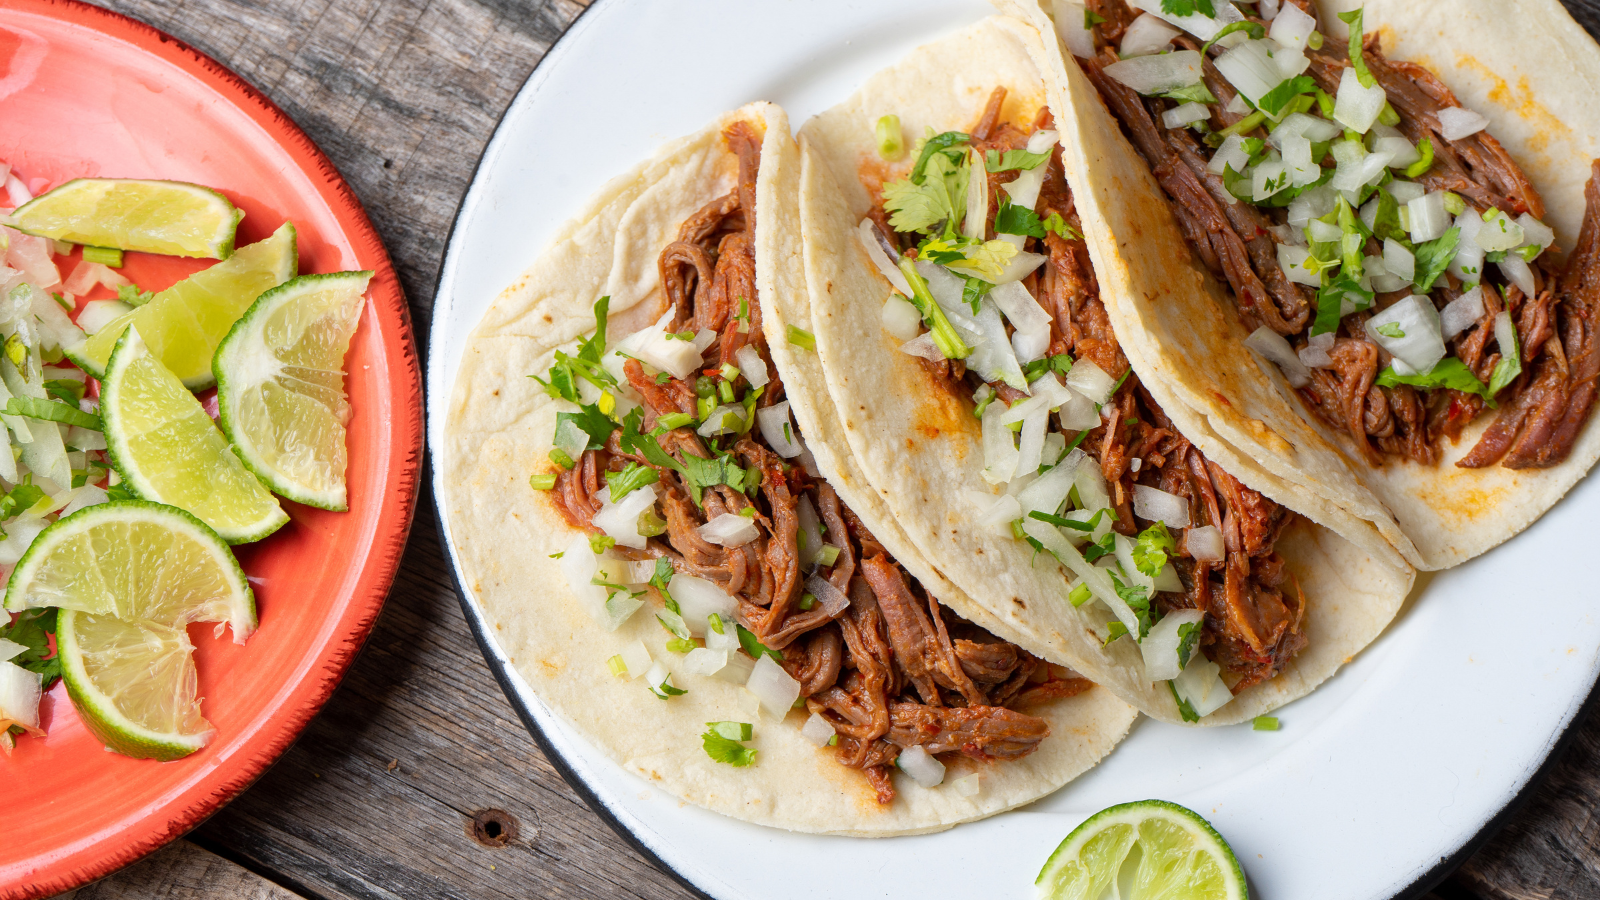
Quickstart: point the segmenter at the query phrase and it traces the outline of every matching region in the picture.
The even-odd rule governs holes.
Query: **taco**
[[[623,766],[676,797],[740,819],[797,831],[876,836],[934,831],[1017,806],[1050,793],[1093,765],[1123,737],[1137,713],[1114,695],[996,635],[985,611],[920,560],[892,518],[882,513],[848,456],[809,338],[796,207],[798,152],[781,109],[761,102],[730,113],[608,184],[489,310],[469,341],[453,392],[443,453],[448,527],[466,586],[513,663],[541,699]]]
[[[1117,259],[1119,312],[1151,336],[1152,362],[1173,369],[1187,401],[1240,451],[1374,523],[1414,564],[1433,570],[1471,559],[1521,531],[1557,502],[1600,457],[1600,436],[1591,415],[1600,365],[1600,242],[1593,95],[1600,82],[1600,51],[1555,0],[1311,4],[1308,0],[1244,4],[1142,0],[1054,2],[1055,26],[1077,63],[1064,62],[1073,104],[1074,153],[1082,158],[1085,214]]]
[[[1166,375],[1147,376],[1124,350],[1144,337],[1117,327],[1102,304],[1095,245],[1086,243],[1054,128],[1060,91],[1048,81],[1049,58],[1038,30],[998,15],[917,50],[801,129],[801,217],[817,347],[850,448],[878,496],[927,560],[1030,649],[1080,672],[1161,720],[1225,724],[1251,718],[1308,692],[1375,637],[1399,609],[1415,575],[1368,523],[1277,478],[1223,442],[1169,392]]]

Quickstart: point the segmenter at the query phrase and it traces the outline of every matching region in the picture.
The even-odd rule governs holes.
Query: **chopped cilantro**
[[[1383,387],[1393,387],[1399,384],[1406,384],[1426,389],[1447,388],[1484,397],[1493,406],[1493,400],[1486,385],[1477,378],[1459,358],[1451,356],[1443,359],[1428,372],[1402,376],[1396,373],[1392,366],[1385,368],[1376,378],[1374,383]]]
[[[1420,177],[1430,170],[1434,162],[1434,149],[1431,139],[1423,138],[1416,146],[1422,158],[1405,169],[1405,173],[1408,178],[1415,179]]]
[[[969,174],[968,163],[951,159],[947,153],[930,153],[925,145],[921,166],[925,166],[920,179],[915,176],[885,184],[882,193],[885,209],[890,215],[890,225],[898,231],[930,233],[940,222],[946,223],[944,232],[953,237],[964,213]]]
[[[611,500],[615,502],[636,489],[659,482],[659,474],[655,468],[631,462],[620,472],[606,472],[604,478],[611,491]]]
[[[1160,96],[1180,103],[1195,102],[1206,104],[1212,104],[1220,102],[1202,81],[1191,85],[1161,94]]]
[[[754,763],[758,751],[744,746],[738,741],[729,739],[718,732],[717,726],[725,723],[709,723],[713,725],[702,736],[702,744],[707,755],[715,761],[737,767],[747,767]]]
[[[580,341],[576,355],[560,351],[555,352],[555,361],[548,373],[549,382],[534,376],[529,376],[540,383],[551,397],[575,402],[579,401],[578,379],[586,380],[600,388],[618,386],[615,377],[600,364],[605,352],[607,317],[610,296],[603,296],[595,303],[593,309],[597,327],[593,335]]]
[[[1194,723],[1200,720],[1192,705],[1178,693],[1176,688],[1171,681],[1168,682],[1169,689],[1184,721]]]
[[[1224,37],[1242,31],[1248,32],[1251,39],[1260,40],[1265,36],[1266,30],[1263,25],[1253,22],[1235,22],[1224,27],[1215,34],[1212,39],[1203,45],[1201,51],[1202,56],[1208,55],[1211,47],[1218,41]]]
[[[815,351],[815,339],[812,334],[791,324],[787,326],[787,342],[807,350]]]
[[[1081,233],[1065,221],[1060,214],[1052,212],[1042,223],[1045,230],[1055,234],[1064,240],[1077,240],[1082,238]]]
[[[650,686],[650,691],[660,699],[665,700],[673,696],[679,696],[687,693],[686,689],[680,689],[675,687],[670,684],[670,673],[660,684]]]
[[[1084,551],[1085,559],[1090,562],[1094,562],[1102,557],[1115,552],[1114,533],[1108,532],[1101,540],[1086,547]]]
[[[1500,347],[1501,358],[1492,371],[1488,387],[1488,393],[1491,398],[1518,377],[1522,369],[1520,355],[1520,342],[1513,322],[1511,326],[1511,347]]]
[[[1002,198],[994,220],[994,229],[997,233],[1044,238],[1047,233],[1037,214],[1032,210],[1020,205],[1014,204]]]
[[[1214,18],[1216,14],[1213,4],[1213,0],[1161,0],[1162,11],[1173,16],[1188,16],[1197,14]]]
[[[1178,630],[1179,643],[1177,649],[1180,668],[1187,666],[1200,637],[1202,632],[1202,625],[1195,623],[1184,623],[1179,625]]]
[[[142,291],[135,285],[130,283],[118,287],[117,292],[119,300],[136,307],[146,304],[156,296],[156,292]]]
[[[1108,635],[1101,646],[1105,647],[1120,637],[1130,634],[1127,627],[1121,620],[1114,620],[1108,623]]]
[[[1030,170],[1049,160],[1049,151],[1033,153],[1023,149],[1006,150],[1003,154],[998,150],[987,150],[985,161],[985,167],[988,172],[993,173],[1017,170]]]
[[[1136,568],[1145,575],[1155,578],[1167,563],[1168,555],[1176,551],[1176,542],[1168,530],[1164,522],[1159,521],[1139,533],[1132,550],[1132,557]]]
[[[1430,292],[1438,278],[1444,273],[1455,256],[1460,237],[1460,229],[1452,226],[1441,237],[1417,246],[1414,251],[1415,263],[1415,275],[1414,282],[1418,293],[1425,294]]]
[[[936,155],[943,156],[949,161],[949,155],[944,151],[949,151],[953,148],[965,145],[970,141],[970,136],[964,133],[952,131],[929,136],[922,142],[918,159],[911,172],[910,179],[914,184],[921,184],[925,179],[927,166]]]
[[[1376,332],[1383,336],[1394,339],[1398,339],[1406,337],[1406,333],[1397,322],[1389,322],[1375,328]]]
[[[584,450],[599,449],[604,446],[612,431],[617,428],[616,423],[602,413],[595,404],[581,406],[578,413],[565,412],[557,414],[556,433],[561,433],[562,423],[570,421],[589,437]]]
[[[1258,109],[1272,116],[1277,116],[1293,100],[1300,95],[1308,93],[1316,89],[1316,82],[1309,76],[1301,75],[1281,83],[1260,98],[1257,104]],[[1247,23],[1235,23],[1241,25]]]
[[[647,434],[641,433],[642,411],[636,407],[625,416],[622,423],[622,434],[619,442],[623,450],[643,456],[651,465],[682,473],[686,468],[662,449],[655,433]],[[679,412],[658,418],[658,432],[663,424],[669,424],[674,428],[689,424],[692,420]]]
[[[52,656],[48,637],[56,632],[57,609],[53,608],[23,610],[10,625],[0,625],[0,638],[20,644],[26,648],[21,654],[12,658],[10,662],[28,671],[44,676],[43,688],[48,691],[60,675],[60,661],[58,656]]]
[[[615,539],[607,535],[597,533],[589,536],[589,543],[591,551],[598,555],[607,551],[616,544]]]
[[[1104,17],[1086,8],[1084,14],[1084,30],[1091,30],[1095,25],[1109,21]]]
[[[781,651],[767,647],[750,631],[741,625],[736,625],[737,632],[741,648],[754,659],[759,660],[763,654],[769,655],[776,661],[781,662],[784,658]]]
[[[1370,89],[1376,84],[1376,80],[1365,63],[1363,53],[1363,21],[1364,7],[1349,12],[1338,14],[1338,18],[1350,26],[1349,49],[1349,58],[1362,87]]]
[[[1138,619],[1139,629],[1138,639],[1141,640],[1147,635],[1152,624],[1149,591],[1144,586],[1124,585],[1114,572],[1108,570],[1116,593],[1133,611]]]
[[[85,392],[85,383],[71,379],[53,379],[44,381],[42,385],[47,394],[75,407],[83,397]]]
[[[1311,331],[1313,336],[1337,331],[1342,317],[1343,298],[1353,295],[1352,299],[1357,310],[1369,308],[1374,301],[1374,293],[1362,288],[1358,282],[1342,274],[1338,279],[1320,288],[1316,297],[1317,315]]]

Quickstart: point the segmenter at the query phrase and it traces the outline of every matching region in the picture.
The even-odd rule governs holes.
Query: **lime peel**
[[[1203,818],[1191,810],[1168,801],[1144,800],[1113,806],[1091,816],[1064,839],[1048,859],[1036,879],[1036,896],[1042,900],[1099,900],[1114,882],[1130,888],[1127,900],[1248,900],[1248,890],[1241,866],[1225,839]]]
[[[173,181],[83,178],[69,181],[19,207],[12,216],[12,226],[27,233],[95,248],[138,251],[185,257],[226,259],[233,254],[237,225],[244,215],[221,193],[199,185]]]

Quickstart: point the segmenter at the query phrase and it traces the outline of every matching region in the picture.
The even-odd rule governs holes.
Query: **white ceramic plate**
[[[1534,779],[1596,683],[1600,628],[1593,607],[1592,521],[1600,512],[1600,484],[1591,478],[1524,535],[1474,562],[1427,580],[1386,634],[1314,694],[1279,711],[1281,732],[1253,732],[1247,725],[1195,731],[1143,720],[1104,764],[1030,808],[930,836],[873,840],[804,836],[745,824],[680,803],[620,769],[545,708],[509,666],[468,595],[463,603],[497,677],[553,758],[600,812],[672,871],[712,897],[1032,897],[1032,879],[1052,848],[1088,815],[1113,803],[1155,797],[1180,803],[1205,814],[1230,841],[1260,897],[1349,900],[1418,895],[1446,873]],[[861,0],[599,0],[552,49],[510,107],[489,145],[455,223],[433,313],[428,377],[429,443],[437,447],[463,342],[491,301],[537,255],[554,229],[606,180],[633,165],[664,140],[696,130],[719,113],[757,99],[785,105],[795,127],[849,94],[862,79],[918,45],[990,14],[979,0],[929,0],[914,4]],[[435,468],[435,496],[443,523],[449,519]]]

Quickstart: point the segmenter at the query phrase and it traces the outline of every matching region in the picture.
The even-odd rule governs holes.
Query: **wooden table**
[[[469,633],[442,554],[432,500],[425,492],[393,594],[359,661],[307,733],[260,782],[180,843],[75,894],[77,900],[140,898],[260,900],[386,898],[680,898],[694,893],[648,863],[585,806],[536,747],[494,681]],[[409,297],[420,341],[426,337],[445,238],[480,153],[502,113],[542,55],[581,11],[584,0],[111,0],[104,5],[144,20],[204,50],[263,90],[312,135],[354,187],[386,241]],[[1600,897],[1600,824],[1589,815],[1600,795],[1600,720],[1590,720],[1522,810],[1436,892],[1441,900]],[[1565,0],[1594,33],[1600,33],[1600,0]]]

